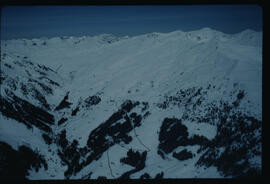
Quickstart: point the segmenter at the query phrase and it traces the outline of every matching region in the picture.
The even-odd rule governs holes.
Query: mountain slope
[[[25,39],[2,41],[1,64],[1,141],[11,145],[16,151],[20,145],[26,145],[45,157],[47,168],[41,167],[37,172],[32,170],[28,179],[97,178],[103,176],[107,178],[133,178],[162,177],[166,178],[223,177],[232,177],[249,176],[251,172],[259,175],[261,168],[262,74],[262,34],[249,30],[233,35],[229,35],[207,28],[196,31],[188,32],[177,31],[169,33],[153,33],[132,37],[116,37],[112,35],[100,35],[92,37],[73,37],[47,38],[27,40]],[[12,129],[23,131],[18,137],[13,133]],[[20,140],[24,133],[26,142]],[[37,141],[33,141],[34,136]]]

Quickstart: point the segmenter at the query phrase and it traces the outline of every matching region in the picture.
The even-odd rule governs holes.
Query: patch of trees
[[[126,100],[121,106],[119,110],[112,114],[105,122],[101,124],[95,129],[90,133],[86,146],[78,149],[75,144],[70,144],[66,138],[66,133],[67,132],[63,131],[59,134],[58,143],[56,144],[60,145],[61,149],[58,154],[64,163],[68,165],[68,170],[64,173],[67,178],[71,175],[75,174],[81,170],[81,169],[89,164],[94,160],[98,160],[102,155],[106,151],[112,146],[121,142],[127,144],[132,141],[132,137],[128,135],[130,131],[134,130],[132,126],[137,127],[141,125],[142,116],[135,113],[130,113],[132,109],[141,103],[137,101]],[[128,176],[132,173],[136,172],[144,167],[144,161],[146,157],[146,153],[139,153],[140,157],[137,159],[141,160],[141,164],[134,165],[136,163],[132,159],[136,158],[131,150],[125,159],[121,161],[132,164],[135,166],[135,170],[131,171],[123,176],[124,177]],[[87,157],[83,161],[79,162],[79,157]],[[70,151],[74,157],[70,157],[68,153],[65,152]],[[135,152],[135,155],[139,154]]]
[[[148,173],[144,173],[144,174],[140,176],[140,179],[151,179],[151,177]]]
[[[60,86],[59,83],[56,82],[52,80],[47,77],[44,76],[40,76],[42,77],[37,78],[41,80],[44,79],[48,80],[49,83],[56,86]]]
[[[6,63],[3,65],[11,69],[14,68],[12,66]]]
[[[152,179],[151,176],[146,172],[147,173],[145,173],[139,177],[141,178],[139,179]],[[161,179],[163,178],[164,174],[162,171],[161,173],[157,173],[155,177],[153,179]]]
[[[166,101],[162,102],[164,103],[157,103],[157,107],[163,109],[167,109],[169,105],[170,104]]]
[[[135,173],[141,170],[145,167],[145,163],[147,154],[147,151],[145,151],[141,153],[137,151],[136,152],[131,149],[129,149],[129,151],[127,153],[127,157],[121,158],[120,161],[121,162],[125,164],[130,165],[135,168],[127,172],[126,172],[119,177],[121,179],[129,179],[130,175]]]
[[[43,90],[44,91],[48,94],[52,94],[51,95],[53,94],[53,90],[48,86],[38,81],[33,79],[29,79],[28,81],[30,82],[37,83]]]
[[[76,115],[79,110],[79,106],[77,107],[73,110],[72,111],[71,115],[74,116]]]
[[[177,152],[173,152],[173,157],[174,157],[181,161],[183,160],[187,160],[188,159],[193,158],[193,156],[192,152],[188,151],[185,149],[180,152],[178,154]]]
[[[2,86],[3,82],[9,77],[2,71],[0,71],[0,83]]]
[[[147,102],[142,102],[143,108],[142,107],[142,112],[143,112],[149,108],[149,103]]]
[[[133,122],[134,126],[136,127],[141,125],[142,116],[140,115],[136,115],[138,114],[134,112],[130,114],[130,117]]]
[[[187,108],[190,104],[191,105],[195,108],[197,106],[201,105],[201,103],[203,99],[203,94],[206,94],[207,92],[202,90],[204,89],[201,87],[197,89],[198,88],[192,87],[194,88],[190,88],[183,90],[182,89],[177,92],[174,96],[169,96],[165,95],[165,99],[162,103],[158,103],[157,106],[158,107],[163,109],[167,109],[170,105],[174,105],[183,106]]]
[[[162,179],[164,175],[164,173],[163,172],[156,174],[156,175],[154,179]]]
[[[15,95],[10,91],[7,92],[10,97],[8,100],[0,96],[0,101],[1,105],[0,108],[0,112],[5,116],[16,120],[26,125],[28,127],[26,128],[31,128],[33,125],[42,130],[47,132],[51,132],[50,124],[51,126],[54,122],[54,116],[40,108],[35,106],[28,102],[20,98]]]
[[[184,142],[187,142],[188,136],[188,131],[186,126],[182,124],[180,119],[172,118],[165,118],[162,123],[162,125],[160,129],[159,138],[159,144],[158,149],[162,149],[165,153],[168,153],[172,151],[177,147],[181,145],[183,145]]]
[[[23,62],[29,65],[32,65],[33,67],[34,63],[29,60],[28,61],[26,56],[24,57],[23,58]]]
[[[129,117],[128,113],[136,106],[139,105],[139,102],[132,102],[131,100],[127,100],[122,104],[120,109],[116,112],[111,115],[105,122],[101,124],[95,129],[90,133],[86,146],[82,148],[77,149],[75,143],[70,145],[66,138],[66,132],[64,131],[59,134],[58,143],[63,149],[58,153],[63,162],[68,165],[68,169],[65,173],[65,176],[68,178],[70,175],[75,174],[81,170],[85,166],[89,164],[94,160],[98,160],[102,155],[108,149],[115,144],[122,142],[127,144],[132,141],[132,137],[128,135],[130,131],[132,131],[133,127],[131,123],[134,119],[137,123],[139,119],[140,119],[138,115],[134,114],[132,116],[133,118]],[[70,151],[74,157],[70,157],[65,155],[70,148]],[[79,160],[80,157],[86,156],[88,154],[85,160],[80,163]],[[138,123],[134,126],[139,126],[140,124]]]
[[[244,98],[247,93],[243,90],[238,90],[231,93],[235,95],[235,99],[232,103],[223,101],[203,104],[206,114],[202,115],[200,113],[196,114],[196,108],[201,106],[204,98],[203,95],[208,92],[201,89],[192,88],[185,90],[180,90],[176,96],[166,97],[165,104],[174,103],[185,107],[185,111],[181,120],[187,120],[199,122],[204,122],[217,125],[217,136],[211,141],[202,136],[195,135],[188,139],[188,132],[179,124],[182,122],[175,120],[171,121],[165,120],[164,121],[161,127],[159,139],[160,141],[158,153],[165,159],[165,153],[170,153],[175,147],[197,144],[201,146],[197,153],[199,153],[204,150],[205,151],[197,163],[198,166],[204,165],[208,167],[210,166],[214,166],[226,176],[240,177],[253,176],[259,176],[261,173],[261,166],[253,165],[251,161],[252,158],[261,156],[261,121],[245,113],[243,113],[238,110],[238,106]],[[216,87],[209,85],[206,90]]]
[[[239,91],[239,93],[237,95],[237,99],[232,103],[234,107],[238,107],[239,105],[239,104],[243,98],[244,98],[245,94],[243,90]]]
[[[68,99],[69,92],[67,92],[67,93],[63,99],[60,103],[55,109],[55,111],[56,111],[66,108],[70,108],[70,105],[73,104],[67,101]]]
[[[5,79],[7,86],[9,86],[11,90],[15,91],[17,88],[18,81],[16,79],[9,77],[7,79],[6,77],[6,81]]]
[[[143,116],[144,119],[150,115],[151,114],[148,110]]]
[[[69,119],[67,118],[63,118],[65,117],[61,118],[58,122],[58,125],[60,125],[67,121]]]
[[[121,158],[120,161],[122,163],[129,165],[133,167],[137,167],[142,168],[145,164],[145,163],[147,152],[145,151],[142,153],[141,153],[138,151],[136,151],[136,152],[131,149],[129,149],[129,151],[127,153],[127,157]]]
[[[107,180],[106,176],[99,176],[98,175],[97,180]]]
[[[197,135],[196,134],[189,138],[188,128],[184,125],[183,126],[181,119],[173,118],[165,118],[162,123],[162,125],[159,132],[159,140],[158,153],[163,159],[165,158],[164,154],[167,154],[171,152],[176,148],[180,146],[197,145],[202,145],[206,146],[210,144],[210,142],[207,138],[203,136]]]
[[[43,132],[42,136],[44,140],[46,143],[46,144],[50,144],[48,145],[52,144],[53,140],[51,137],[44,133]]]
[[[98,105],[96,104],[100,103],[101,99],[99,96],[94,96],[96,95],[92,96],[89,96],[89,97],[85,99],[85,103],[87,108],[91,107],[93,105]]]
[[[31,88],[32,96],[40,102],[45,109],[50,110],[51,110],[50,105],[48,104],[46,99],[44,95],[41,94],[38,90],[33,87]]]
[[[38,153],[37,151],[33,151],[29,148],[25,146],[20,146],[18,150],[14,150],[11,146],[3,142],[0,142],[0,176],[1,180],[24,180],[28,179],[26,178],[29,174],[29,170],[33,168],[36,172],[43,166],[47,171],[48,167],[48,166],[43,156]]]
[[[28,84],[26,85],[22,83],[20,83],[20,90],[22,91],[23,95],[27,97],[30,93],[32,97],[39,101],[39,102],[45,109],[49,110],[51,109],[50,106],[47,101],[44,95],[41,94],[43,93],[41,93],[35,88],[33,84]]]
[[[206,150],[195,165],[204,165],[208,167],[211,166],[215,166],[221,172],[226,176],[241,177],[253,177],[261,175],[261,166],[258,166],[251,164],[250,159],[256,156],[261,157],[261,149],[262,145],[261,138],[261,124],[262,122],[251,116],[237,111],[233,108],[226,109],[228,110],[221,109],[222,113],[219,118],[219,123],[217,126],[217,134],[207,147],[203,145],[199,151]],[[240,94],[238,94],[239,99],[244,97]]]
[[[67,178],[74,172],[75,168],[79,166],[79,160],[81,156],[80,151],[77,147],[78,147],[78,142],[75,138],[72,142],[73,143],[69,143],[66,137],[66,132],[64,129],[57,137],[57,144],[62,148],[58,150],[58,154],[61,159],[68,167],[64,174]]]

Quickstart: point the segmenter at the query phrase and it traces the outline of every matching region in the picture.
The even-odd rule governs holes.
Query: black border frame
[[[137,179],[130,179],[126,180],[112,179],[100,180],[96,179],[84,180],[78,179],[80,180],[34,180],[16,181],[16,178],[14,178],[9,181],[3,181],[0,177],[0,182],[3,183],[15,182],[22,183],[34,183],[32,184],[41,183],[51,184],[70,183],[102,183],[120,184],[147,183],[151,184],[155,183],[159,184],[172,183],[170,184],[201,183],[205,184],[218,183],[225,183],[223,184],[233,183],[237,184],[242,183],[262,183],[267,178],[265,170],[266,170],[264,162],[267,154],[265,153],[266,149],[264,149],[265,141],[265,115],[265,103],[263,99],[265,99],[265,72],[265,45],[266,41],[264,31],[265,33],[265,18],[266,20],[265,12],[266,2],[263,0],[177,0],[113,0],[0,0],[0,27],[1,25],[1,17],[2,15],[1,8],[5,6],[32,6],[39,5],[37,6],[56,5],[65,5],[69,6],[78,5],[120,5],[257,5],[262,8],[263,18],[263,25],[262,29],[263,37],[263,51],[262,55],[263,59],[262,74],[262,86],[263,90],[262,99],[262,161],[262,174],[260,177],[252,178],[237,178],[227,179],[211,178],[203,179],[199,178],[181,179],[143,179],[145,180]],[[1,37],[1,28],[0,30],[0,39]],[[0,47],[0,54],[1,52],[1,45]],[[0,68],[1,71],[1,65]]]

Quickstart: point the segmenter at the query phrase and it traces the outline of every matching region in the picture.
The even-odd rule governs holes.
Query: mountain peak
[[[205,27],[200,29],[199,30],[199,31],[206,32],[212,32],[217,30],[212,29],[209,27]]]

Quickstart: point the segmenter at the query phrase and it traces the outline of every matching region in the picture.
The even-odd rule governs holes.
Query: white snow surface
[[[52,126],[56,134],[65,128],[69,142],[75,139],[79,141],[79,147],[85,146],[90,132],[108,119],[112,113],[116,112],[122,102],[126,99],[149,102],[149,109],[151,113],[136,130],[139,137],[150,150],[147,154],[146,167],[142,170],[132,175],[131,178],[137,178],[146,172],[152,177],[163,170],[165,178],[210,178],[223,177],[215,167],[206,168],[194,166],[202,153],[198,154],[193,158],[185,161],[179,161],[170,155],[164,160],[157,154],[158,140],[158,132],[164,117],[172,117],[181,118],[182,112],[178,107],[171,107],[165,110],[157,108],[155,104],[162,101],[164,94],[174,94],[180,89],[187,89],[191,87],[205,87],[209,84],[215,85],[217,89],[211,89],[207,97],[209,102],[219,99],[232,101],[228,93],[234,90],[235,83],[246,92],[246,97],[250,102],[244,101],[239,105],[261,120],[262,104],[262,33],[249,30],[244,31],[238,34],[231,35],[207,28],[201,30],[188,32],[178,31],[167,33],[153,33],[131,37],[116,37],[112,35],[106,35],[75,37],[66,37],[23,39],[1,41],[1,57],[6,53],[4,63],[11,63],[18,55],[21,59],[26,56],[32,62],[50,67],[55,73],[51,72],[50,76],[62,85],[58,88],[54,88],[54,94],[45,97],[54,107],[61,101],[68,91],[70,92],[68,101],[73,103],[70,108],[74,109],[81,99],[97,94],[102,98],[101,102],[87,110],[79,111],[77,116],[70,116],[67,122],[59,126]],[[0,140],[9,143],[16,150],[19,145],[26,144],[33,149],[37,149],[45,156],[48,163],[49,170],[40,169],[38,173],[32,170],[29,179],[63,179],[66,166],[61,165],[61,160],[56,153],[57,148],[53,145],[47,146],[41,136],[41,131],[35,127],[32,132],[22,124],[0,115]],[[132,142],[122,147],[117,144],[111,147],[108,151],[114,176],[119,176],[133,167],[120,163],[120,158],[125,157],[128,149],[145,150],[131,130]],[[92,172],[91,178],[102,176],[113,178],[108,167],[106,151],[99,160],[93,162],[71,178],[76,179],[81,178]],[[188,128],[189,136],[196,134],[212,139],[216,134],[216,126],[207,123],[183,122]],[[20,81],[26,80],[26,74],[18,70],[14,73],[1,64],[1,70],[11,75],[20,77]],[[52,112],[58,121],[64,112]],[[189,145],[186,149],[196,152],[198,147]],[[32,99],[26,99],[34,104],[39,105]],[[14,93],[25,99],[21,93]],[[185,148],[178,147],[177,152]],[[141,110],[135,108],[134,113]],[[5,93],[1,88],[1,95]]]

